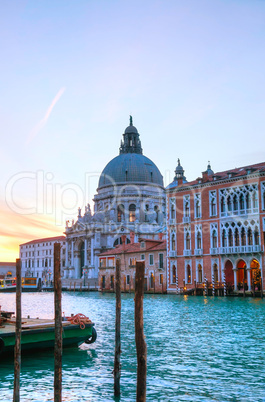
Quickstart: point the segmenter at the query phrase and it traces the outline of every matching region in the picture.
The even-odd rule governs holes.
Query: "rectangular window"
[[[126,280],[127,285],[131,284],[130,283],[130,275],[127,275]]]
[[[114,275],[111,275],[110,278],[110,283],[111,289],[114,289]]]
[[[141,256],[141,260],[145,260],[145,255],[143,253]]]
[[[106,288],[105,287],[105,275],[103,275],[101,279],[102,284],[101,282],[102,286],[102,289]]]
[[[163,269],[164,266],[163,261],[164,263],[163,255],[161,252],[159,255],[159,268]]]
[[[153,254],[150,254],[149,257],[149,265],[153,265],[154,263],[154,258]]]

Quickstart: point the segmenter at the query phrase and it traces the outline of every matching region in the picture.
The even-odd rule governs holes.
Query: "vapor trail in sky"
[[[65,87],[62,87],[56,95],[53,100],[51,104],[47,110],[43,119],[40,120],[40,121],[33,129],[30,133],[26,141],[27,145],[35,138],[38,133],[45,125],[55,105],[58,101],[64,92],[65,91]]]

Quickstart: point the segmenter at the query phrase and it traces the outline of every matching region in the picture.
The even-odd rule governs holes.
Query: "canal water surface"
[[[257,402],[265,400],[265,301],[259,299],[223,298],[165,295],[145,295],[144,304],[144,329],[146,338],[148,359],[147,386],[147,401],[236,401],[240,402],[249,401]],[[62,302],[63,310],[66,315],[82,313],[94,321],[98,336],[96,343],[78,348],[70,348],[63,351],[63,401],[113,401],[113,371],[115,328],[115,294],[86,293],[77,293],[64,292]],[[21,375],[21,401],[53,401],[53,351],[46,351],[23,357]],[[121,401],[135,401],[136,389],[136,355],[134,339],[134,294],[122,295],[122,314]],[[53,317],[53,293],[22,293],[22,316],[45,318]],[[12,401],[13,375],[13,364],[11,360],[0,362],[0,401]],[[0,303],[3,310],[15,310],[15,294],[0,294]]]

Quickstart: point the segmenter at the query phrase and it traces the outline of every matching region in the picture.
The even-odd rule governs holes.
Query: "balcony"
[[[219,249],[219,253],[222,254],[233,254],[246,253],[261,252],[261,245],[251,245],[249,246],[240,246],[224,247],[220,247]]]
[[[194,252],[195,256],[201,256],[203,254],[203,250],[201,248],[199,249],[195,249]]]
[[[176,251],[169,251],[169,257],[176,257]]]
[[[184,216],[183,219],[183,223],[190,223],[191,219],[190,216]]]
[[[176,219],[169,219],[169,225],[175,225],[176,223]]]
[[[210,248],[210,253],[211,255],[215,255],[219,254],[219,251],[218,247],[214,247],[216,248]]]
[[[191,250],[184,250],[183,253],[184,251],[184,256],[191,256]]]

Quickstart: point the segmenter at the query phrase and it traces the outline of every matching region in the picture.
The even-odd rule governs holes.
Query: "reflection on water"
[[[265,344],[264,324],[265,320],[265,301],[258,299],[239,299],[166,295],[146,295],[144,301],[144,320],[148,359],[147,388],[147,401],[251,401],[256,402],[265,401],[265,360],[264,356]],[[94,293],[70,293],[64,292],[62,301],[63,309],[66,315],[81,313],[88,315],[95,323],[98,334],[97,343],[76,348],[65,349],[63,355],[63,401],[113,401],[113,377],[115,310],[115,295]],[[44,402],[53,400],[53,351],[46,351],[24,356],[22,360],[21,383],[21,401],[36,401]],[[136,356],[134,340],[134,294],[122,295],[122,372],[121,383],[122,401],[135,401],[136,387]],[[22,297],[22,308],[24,316],[28,315],[48,318],[53,316],[53,293],[30,294],[24,293]],[[9,360],[0,363],[0,389],[1,401],[11,401],[13,384],[13,362]],[[0,303],[3,309],[15,311],[15,294],[0,294]]]

